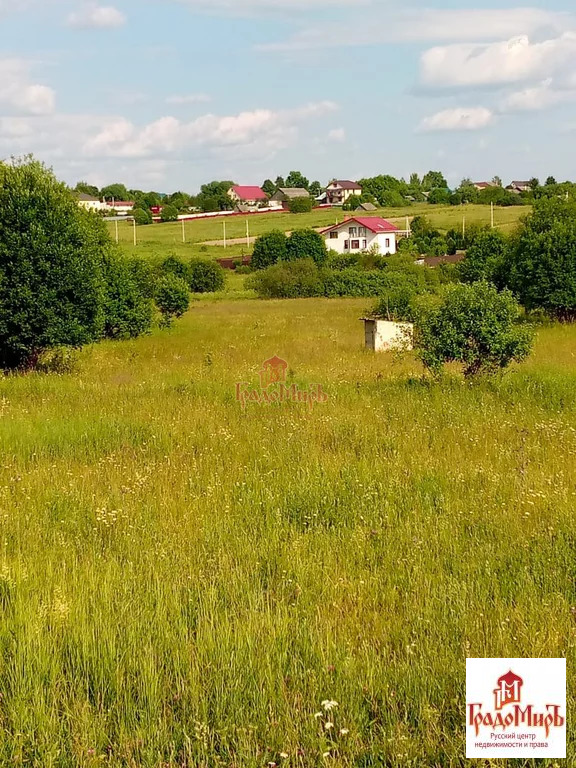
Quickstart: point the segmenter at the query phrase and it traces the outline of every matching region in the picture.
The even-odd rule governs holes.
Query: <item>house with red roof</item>
[[[379,254],[395,254],[397,250],[397,238],[398,228],[388,221],[379,217],[354,217],[348,218],[348,219],[327,229],[322,232],[328,248],[342,254],[364,252],[376,247]]]
[[[326,189],[326,203],[330,205],[342,205],[353,195],[362,195],[362,187],[355,182],[347,180],[332,180]]]
[[[228,195],[237,206],[252,208],[255,208],[267,202],[268,198],[266,194],[260,187],[254,186],[247,186],[235,185],[228,190]]]

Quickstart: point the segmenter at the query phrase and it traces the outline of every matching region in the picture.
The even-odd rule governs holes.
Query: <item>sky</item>
[[[402,4],[385,0],[0,0],[0,158],[31,153],[54,168],[57,175],[71,185],[82,179],[99,187],[115,182],[147,190],[197,192],[201,184],[219,178],[252,185],[300,169],[310,180],[357,179],[382,173],[407,177],[413,172],[442,170],[453,187],[465,176],[479,182],[499,175],[505,182],[553,175],[559,180],[576,179],[576,17],[573,0],[551,0],[522,5],[501,0],[410,0]]]

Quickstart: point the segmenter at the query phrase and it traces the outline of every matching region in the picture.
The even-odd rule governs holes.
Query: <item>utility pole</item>
[[[491,206],[491,228],[494,228],[494,204],[492,201]]]
[[[115,224],[115,234],[116,244],[120,243],[119,242],[119,235],[118,226],[118,222],[116,219]]]
[[[186,243],[185,230],[185,221],[186,220],[182,219],[182,242],[185,243]]]
[[[134,217],[133,220],[133,243],[135,247],[137,244],[136,222],[135,218]]]
[[[250,241],[249,226],[249,221],[247,217],[246,222],[246,238],[247,246],[249,249],[250,245]]]
[[[227,245],[226,240],[226,223],[227,222],[223,221],[223,245],[226,250]]]
[[[465,237],[466,233],[466,218],[467,217],[463,216],[463,222],[462,229],[463,237]]]

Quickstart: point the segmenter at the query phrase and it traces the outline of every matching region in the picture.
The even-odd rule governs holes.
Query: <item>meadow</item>
[[[365,352],[360,318],[368,308],[366,300],[237,301],[225,297],[197,302],[174,327],[133,341],[100,343],[81,352],[76,373],[4,377],[0,382],[0,520],[2,528],[0,560],[0,766],[154,768],[297,766],[452,768],[474,764],[464,758],[465,657],[568,657],[569,718],[574,713],[575,579],[576,327],[541,326],[531,360],[496,381],[467,386],[455,375],[441,385],[424,381],[417,360]],[[262,362],[276,353],[289,363],[288,381],[301,387],[320,383],[329,400],[312,408],[296,403],[242,408],[234,396],[238,381],[256,386]],[[574,751],[574,730],[569,728],[569,750]]]
[[[185,222],[185,244],[183,240],[181,222],[149,225],[137,228],[137,246],[133,244],[133,227],[131,222],[118,222],[118,238],[123,250],[128,254],[148,258],[172,252],[184,257],[216,258],[221,257],[240,257],[251,252],[252,248],[245,242],[224,247],[202,244],[207,242],[222,241],[226,222],[226,240],[246,238],[246,226],[248,222],[250,237],[255,237],[272,230],[290,231],[295,229],[328,227],[353,215],[340,209],[317,209],[307,214],[274,213],[191,220]],[[389,219],[403,230],[406,225],[406,217],[412,218],[421,215],[428,217],[434,227],[444,232],[454,227],[461,230],[464,216],[467,225],[490,225],[491,218],[490,207],[481,205],[453,206],[435,206],[424,204],[415,204],[405,208],[381,209],[373,214]],[[495,225],[503,231],[509,233],[530,209],[524,206],[495,208]],[[109,221],[108,225],[111,236],[115,238],[115,224]]]

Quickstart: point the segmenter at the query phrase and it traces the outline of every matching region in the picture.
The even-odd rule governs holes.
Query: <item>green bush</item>
[[[415,308],[415,347],[425,367],[435,375],[439,375],[445,363],[460,363],[467,378],[483,373],[488,374],[507,367],[511,362],[524,360],[530,353],[532,341],[532,330],[526,325],[518,325],[520,307],[510,291],[499,292],[494,286],[486,282],[479,282],[469,285],[462,284],[447,287],[443,296],[437,297],[431,302],[422,303]]]
[[[336,271],[324,270],[323,275],[323,289],[322,294],[328,297],[372,297],[381,295],[386,289],[387,282],[383,271],[364,271],[352,268]]]
[[[287,242],[286,259],[292,261],[310,258],[319,266],[325,263],[328,258],[328,253],[325,240],[323,236],[311,229],[303,229],[292,232]]]
[[[498,229],[481,231],[468,249],[464,261],[458,266],[462,281],[470,283],[485,280],[495,283],[500,283],[508,248],[508,240]]]
[[[129,261],[120,257],[106,255],[103,260],[103,274],[105,287],[104,302],[104,335],[109,338],[124,339],[136,337],[150,330],[153,320],[153,302],[145,295]]]
[[[152,215],[151,215],[150,211],[140,208],[135,208],[132,213],[134,219],[136,223],[136,225],[140,226],[149,225],[153,223]]]
[[[247,278],[245,287],[254,289],[261,298],[290,298],[319,296],[323,294],[323,283],[320,271],[312,259],[305,259],[299,261],[281,262],[259,271]]]
[[[312,211],[314,205],[314,201],[312,197],[297,197],[290,200],[288,206],[289,211],[294,214],[301,213],[308,213]]]
[[[166,327],[170,326],[175,318],[181,317],[189,308],[190,300],[189,289],[187,283],[181,278],[173,274],[167,274],[159,279],[157,286],[155,300],[162,317],[162,325]]]
[[[161,221],[166,223],[169,222],[174,222],[178,221],[179,212],[176,206],[170,205],[165,205],[162,209],[160,215]]]
[[[77,347],[102,337],[104,329],[104,305],[105,287],[102,271],[103,256],[115,257],[116,251],[100,218],[82,210],[67,187],[58,181],[42,164],[28,158],[0,164],[0,368],[32,368],[46,349],[63,346]]]
[[[255,242],[251,262],[252,268],[256,270],[266,269],[272,265],[287,258],[287,239],[285,234],[277,229],[258,237]]]
[[[224,271],[217,262],[200,259],[192,259],[188,264],[189,278],[188,284],[192,293],[209,293],[223,290],[225,286],[225,275]]]
[[[170,274],[174,275],[184,280],[188,285],[190,282],[190,265],[174,254],[170,254],[164,259],[160,263],[157,268],[158,274],[160,277]]]

